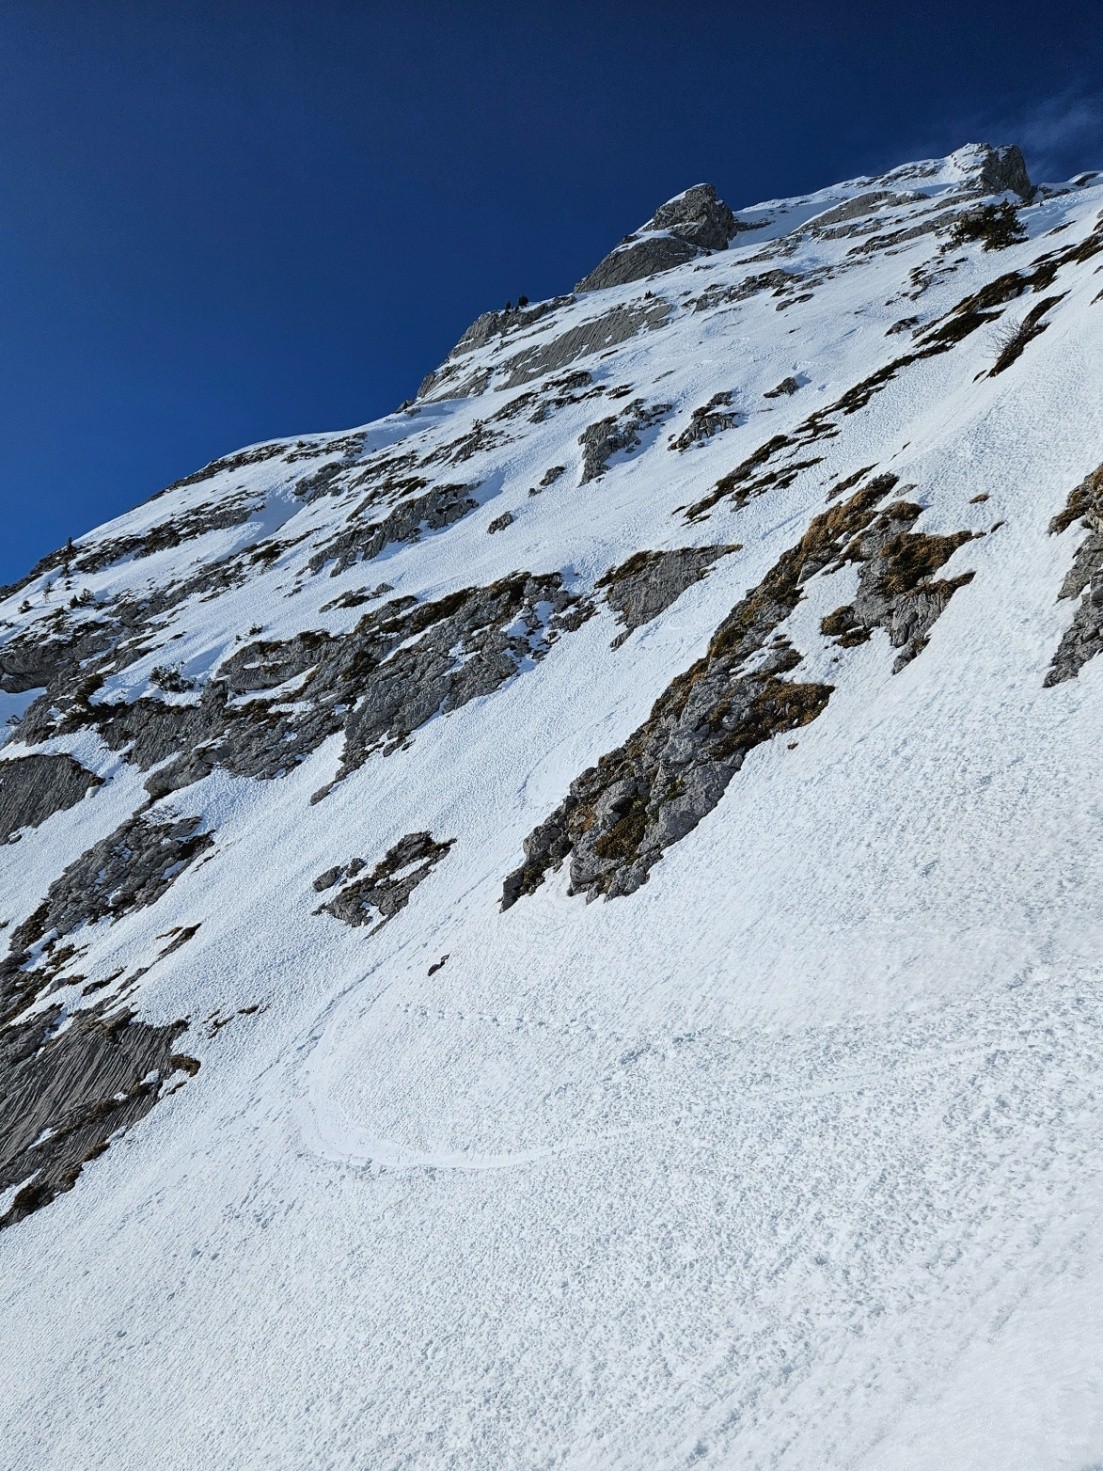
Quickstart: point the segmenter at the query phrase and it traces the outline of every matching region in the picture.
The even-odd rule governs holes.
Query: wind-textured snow
[[[1028,238],[1000,251],[948,239],[955,217],[976,207],[980,149],[744,211],[731,246],[649,277],[492,322],[403,410],[365,429],[259,446],[84,537],[0,602],[0,716],[15,716],[0,764],[65,752],[102,781],[0,850],[0,943],[27,925],[70,866],[131,819],[199,818],[206,851],[159,870],[155,898],[98,912],[60,939],[37,931],[16,978],[46,977],[8,1026],[56,1005],[59,1029],[129,1006],[150,1027],[189,1020],[175,1048],[196,1060],[61,1193],[0,1229],[0,1461],[15,1468],[669,1468],[1086,1471],[1103,1463],[1103,754],[1103,659],[1054,686],[1044,680],[1077,605],[1058,596],[1083,530],[1049,530],[1075,488],[1103,462],[1103,180],[1042,189],[1018,213]],[[817,568],[776,630],[802,658],[787,680],[830,689],[805,720],[761,732],[716,800],[665,845],[640,886],[607,900],[571,892],[571,855],[503,909],[503,884],[580,775],[633,739],[666,689],[706,654],[715,631],[820,516],[880,475],[928,538],[970,532],[933,575],[956,586],[900,671],[885,623],[864,640],[829,637],[820,624],[859,592],[857,550]],[[560,579],[559,608],[541,583],[491,645],[464,626],[433,667],[406,623],[394,634],[439,706],[399,718],[353,761],[352,723],[376,666],[360,665],[317,741],[294,722],[314,705],[312,632],[350,639],[373,609],[393,617],[519,572]],[[287,769],[250,775],[254,748],[208,732],[142,766],[104,707],[137,700],[195,707],[248,646],[247,668],[289,670],[227,696],[227,721],[264,693]],[[627,636],[598,580],[636,553],[722,546],[680,594]],[[435,857],[385,924],[353,928],[321,909],[335,867],[375,871],[404,838]],[[24,651],[106,625],[119,607],[135,610],[81,703],[37,701]],[[920,350],[960,303],[998,279],[1060,255],[1051,285],[1012,291],[936,354]],[[1016,362],[991,375],[1009,332],[1044,295],[1058,297]],[[151,802],[144,787],[198,742],[214,755]],[[673,445],[720,393],[719,427]],[[414,496],[428,498],[423,522],[388,515]],[[906,356],[860,403],[843,396]],[[717,483],[783,436],[719,497]],[[0,1224],[27,1181],[0,1192]]]

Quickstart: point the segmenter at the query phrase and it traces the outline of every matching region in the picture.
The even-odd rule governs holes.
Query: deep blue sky
[[[706,178],[736,207],[951,149],[966,140],[1021,141],[1037,178],[1103,165],[1103,27],[1095,4],[1004,0],[755,4],[467,4],[147,0],[4,0],[0,23],[0,583],[19,574],[37,557],[218,454],[257,439],[358,424],[396,407],[478,312],[524,292],[534,299],[565,289],[666,197]]]

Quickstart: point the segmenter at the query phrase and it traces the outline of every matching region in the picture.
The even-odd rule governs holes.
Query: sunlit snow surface
[[[674,306],[667,324],[576,365],[673,411],[600,480],[579,487],[580,432],[627,401],[591,398],[534,423],[506,421],[509,438],[436,476],[477,485],[478,509],[452,526],[333,576],[303,574],[318,540],[341,527],[354,498],[297,499],[282,458],[169,492],[81,542],[137,532],[231,492],[256,496],[252,520],[80,579],[99,597],[157,582],[267,536],[305,540],[219,597],[172,609],[162,645],[114,676],[103,697],[134,698],[166,657],[201,682],[253,624],[271,638],[353,627],[362,610],[319,610],[345,590],[383,582],[424,599],[525,569],[564,572],[579,592],[636,550],[739,541],[743,547],[617,649],[607,607],[500,689],[420,728],[403,751],[376,756],[312,805],[339,765],[338,737],[274,782],[214,774],[171,799],[216,833],[214,859],[185,872],[156,905],[104,928],[80,964],[85,975],[148,962],[156,934],[202,921],[196,938],[142,981],[140,1014],[161,1022],[188,1015],[201,1072],[86,1168],[72,1191],[0,1236],[0,1462],[14,1468],[726,1468],[1086,1471],[1103,1461],[1103,1117],[1099,1064],[1103,998],[1103,659],[1051,690],[1042,681],[1074,606],[1056,599],[1080,532],[1046,532],[1074,485],[1103,461],[1103,256],[1062,273],[1050,326],[1004,375],[978,378],[999,351],[990,327],[902,375],[812,451],[824,460],[782,488],[688,526],[681,512],[770,436],[789,430],[911,344],[886,329],[915,312],[932,321],[989,279],[1088,234],[1103,208],[1103,187],[1088,185],[1023,210],[1031,240],[1004,252],[948,251],[945,276],[912,302],[908,273],[937,256],[939,236],[848,257],[859,238],[800,236],[791,255],[760,261],[762,250],[860,186],[761,208],[772,223],[719,256],[579,300],[533,326],[531,343],[651,290]],[[566,870],[501,914],[502,881],[574,778],[629,736],[738,600],[798,538],[836,480],[866,465],[895,472],[932,532],[990,532],[958,550],[946,572],[976,571],[939,618],[926,651],[895,676],[886,635],[841,651],[819,634],[820,619],[854,594],[852,569],[815,580],[785,631],[805,656],[799,675],[836,686],[815,723],[755,748],[714,812],[665,854],[639,892],[607,903],[568,896]],[[0,919],[24,919],[62,868],[141,805],[143,777],[89,734],[55,741],[110,780],[91,797],[0,851]],[[400,836],[423,829],[457,844],[392,923],[371,935],[318,913],[313,877],[359,853],[374,863]],[[492,389],[372,425],[367,448],[453,442],[520,392]],[[769,292],[696,312],[683,299],[773,268],[803,273],[846,264],[785,310]],[[728,388],[745,422],[679,455],[666,446],[694,409]],[[16,626],[43,614],[39,583],[0,606]],[[472,365],[503,361],[528,339],[476,351]],[[808,380],[792,398],[761,396],[789,374]],[[210,1037],[205,1017],[260,1005]],[[953,167],[892,188],[952,186]],[[555,463],[567,472],[538,497],[527,493]],[[491,537],[486,525],[507,509],[517,520]]]

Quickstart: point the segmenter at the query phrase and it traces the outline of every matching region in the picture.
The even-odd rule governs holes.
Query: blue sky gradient
[[[568,288],[620,237],[681,188],[707,178],[735,208],[981,140],[1021,142],[1035,177],[1060,178],[1103,163],[1103,35],[1097,4],[958,3],[676,4],[372,5],[323,0],[159,4],[7,0],[0,24],[0,582],[15,578],[38,557],[218,454],[263,438],[354,425],[394,409],[478,313],[525,292],[533,300]]]

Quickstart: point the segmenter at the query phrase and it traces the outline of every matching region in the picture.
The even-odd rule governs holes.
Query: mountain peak
[[[663,204],[639,230],[628,236],[576,285],[575,290],[580,293],[628,283],[684,263],[697,256],[724,249],[741,227],[729,206],[720,199],[713,184],[701,183],[690,187]]]
[[[1031,194],[1016,150],[970,145],[949,156],[733,212],[707,184],[676,195],[609,259],[612,285],[483,314],[415,402],[369,425],[270,441],[222,457],[48,557],[0,598],[0,895],[0,1402],[10,1469],[147,1467],[685,1468],[1044,1468],[1098,1464],[1103,1235],[1103,917],[1099,731],[1103,725],[1103,178]]]
[[[982,193],[996,195],[1010,192],[1017,195],[1025,202],[1029,202],[1035,194],[1035,186],[1030,179],[1024,157],[1019,146],[1012,144],[995,146],[985,143],[964,145],[949,156],[949,160],[960,167],[965,178]]]

